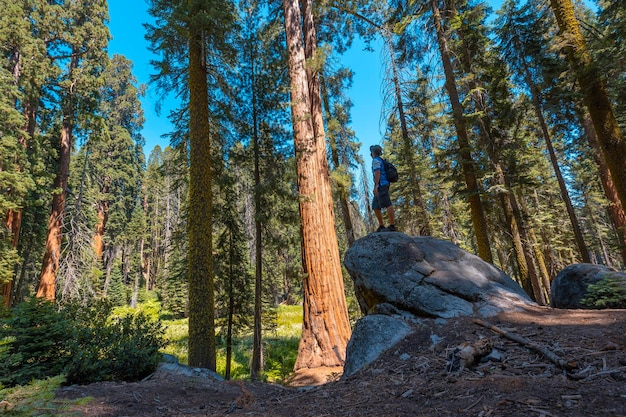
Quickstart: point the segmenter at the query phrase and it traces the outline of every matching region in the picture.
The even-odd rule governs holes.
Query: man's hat
[[[382,154],[382,150],[381,146],[377,145],[373,145],[371,146],[370,147],[370,152],[376,155],[380,155]]]

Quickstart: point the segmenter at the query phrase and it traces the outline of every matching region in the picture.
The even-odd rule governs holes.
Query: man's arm
[[[380,170],[376,170],[375,172],[374,170],[374,195],[378,195],[378,189],[380,181]]]

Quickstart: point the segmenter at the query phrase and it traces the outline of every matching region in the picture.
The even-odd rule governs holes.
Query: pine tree
[[[566,37],[568,41],[565,47],[570,63],[575,70],[585,104],[588,110],[599,138],[605,160],[613,177],[617,194],[622,202],[622,206],[626,206],[626,142],[617,123],[604,83],[593,61],[579,27],[571,0],[551,0],[550,2],[560,29],[562,36]]]
[[[219,182],[224,186],[221,194],[231,196],[225,203],[216,220],[224,226],[223,230],[216,242],[216,254],[215,258],[216,278],[217,310],[226,312],[220,315],[223,331],[225,331],[226,347],[226,365],[225,378],[230,380],[231,370],[233,340],[234,336],[243,332],[249,327],[253,309],[255,304],[253,295],[249,290],[252,286],[253,277],[251,271],[251,266],[246,238],[238,209],[241,205],[238,198],[246,196],[238,189],[237,178],[238,170],[232,166],[226,177]]]
[[[212,183],[213,173],[212,152],[216,129],[211,128],[209,113],[209,87],[207,76],[212,68],[209,64],[217,64],[227,56],[226,45],[233,22],[234,14],[230,3],[201,0],[188,2],[153,0],[149,11],[156,19],[156,26],[148,26],[148,38],[154,51],[165,58],[159,65],[160,73],[155,78],[159,87],[166,91],[178,89],[188,97],[189,137],[189,214],[188,219],[189,257],[189,365],[215,369],[214,288],[212,257]],[[183,77],[187,82],[181,86],[177,77]],[[211,74],[220,80],[219,74]]]
[[[464,112],[459,96],[452,66],[450,52],[437,0],[430,1],[440,53],[446,79],[445,85],[452,108],[453,116],[458,142],[459,162],[462,166],[472,215],[472,221],[477,242],[479,257],[488,262],[492,262],[492,257],[486,221],[474,164],[471,153],[471,147],[463,114]]]

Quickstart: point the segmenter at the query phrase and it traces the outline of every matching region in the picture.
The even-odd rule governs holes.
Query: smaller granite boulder
[[[567,309],[578,309],[591,308],[581,303],[587,296],[589,286],[610,278],[618,279],[624,282],[624,286],[626,286],[626,273],[619,272],[609,267],[603,265],[589,264],[572,264],[563,269],[551,283],[551,306],[556,308]]]
[[[407,321],[397,316],[396,317],[382,314],[373,314],[364,317],[358,320],[353,330],[352,335],[347,347],[346,358],[342,378],[348,377],[352,375],[357,371],[367,366],[375,360],[384,352],[395,345],[409,334],[413,332],[412,327]],[[425,329],[426,332],[430,335],[430,331]]]

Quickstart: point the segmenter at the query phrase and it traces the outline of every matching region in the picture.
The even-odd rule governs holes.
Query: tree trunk
[[[369,174],[365,166],[365,162],[361,162],[361,174],[363,189],[363,196],[365,196],[366,217],[367,227],[373,227],[374,223],[374,215],[372,214],[373,210],[371,206],[369,187],[369,184],[367,180]]]
[[[600,178],[605,195],[609,201],[608,211],[613,224],[615,228],[623,264],[626,265],[626,215],[622,204],[617,193],[613,179],[605,161],[602,157],[602,152],[595,129],[589,116],[583,117],[583,124],[589,144],[593,151],[594,157],[598,166]]]
[[[587,49],[586,43],[580,31],[574,12],[574,8],[571,0],[550,0],[551,6],[555,14],[560,30],[568,40],[566,48],[570,62],[576,73],[583,97],[599,139],[604,158],[612,175],[616,190],[623,207],[626,207],[626,142],[623,137],[614,115],[611,103],[604,85]]]
[[[356,239],[355,237],[354,228],[350,211],[349,194],[349,189],[341,180],[337,185],[339,197],[339,204],[345,229],[348,246],[352,246],[352,245]],[[329,139],[331,155],[331,159],[335,168],[338,169],[341,163],[339,155],[338,143],[334,135],[329,135]],[[327,121],[332,118],[327,90],[325,87],[324,79],[320,79],[322,95],[324,98],[324,107],[326,111]]]
[[[542,284],[537,271],[531,254],[523,242],[528,240],[525,232],[518,222],[519,214],[516,215],[517,207],[517,202],[512,191],[508,190],[507,192],[500,194],[501,201],[505,214],[513,242],[517,260],[520,271],[522,286],[527,293],[533,296],[534,300],[541,305],[545,305],[546,301],[543,293]],[[497,181],[501,186],[506,187],[506,182],[502,169],[499,164],[496,168],[496,175]]]
[[[108,216],[108,201],[100,201],[97,205],[97,214],[98,222],[96,226],[96,232],[93,239],[94,252],[98,260],[101,260],[104,250],[104,236],[105,228]]]
[[[579,253],[583,262],[590,263],[589,251],[586,246],[580,227],[579,222],[567,190],[552,143],[551,136],[544,118],[538,89],[532,79],[530,72],[526,63],[522,60],[524,71],[524,78],[531,92],[532,100],[536,115],[539,121],[554,172],[558,182],[561,196],[565,205],[571,223]]]
[[[17,249],[17,245],[19,240],[19,231],[21,226],[22,210],[9,210],[5,223],[6,228],[11,235],[11,244],[13,248]],[[8,308],[11,306],[11,296],[13,289],[13,280],[4,283],[0,288],[0,296],[3,300],[3,305]]]
[[[234,252],[233,231],[231,227],[229,231],[229,263],[228,286],[228,303],[227,324],[226,347],[226,355],[225,378],[226,380],[230,380],[232,356],[232,344],[234,308],[234,296],[233,292],[234,290],[233,286],[234,274],[233,270],[234,258]],[[251,379],[256,380],[256,376],[252,378],[252,365],[251,367]]]
[[[432,234],[428,212],[421,192],[420,182],[414,158],[414,151],[411,139],[409,135],[403,103],[397,64],[395,58],[393,45],[389,31],[383,31],[383,35],[389,51],[392,73],[392,77],[396,99],[398,116],[400,123],[403,146],[402,153],[409,171],[407,182],[411,187],[411,192],[412,206],[417,208],[418,212],[418,220],[422,223],[418,230],[410,230],[411,234],[423,236],[431,236]]]
[[[73,129],[72,113],[72,109],[66,109],[63,120],[60,139],[59,160],[59,171],[54,181],[55,192],[53,195],[51,214],[48,221],[48,230],[44,255],[42,265],[39,284],[36,296],[40,298],[45,298],[52,301],[55,300],[56,280],[56,274],[58,270],[63,230],[63,221],[65,210],[66,191],[68,182]]]
[[[140,240],[139,261],[139,266],[138,270],[134,272],[135,277],[131,297],[131,301],[130,305],[132,308],[136,308],[138,303],[139,290],[140,286],[140,281],[142,277],[143,273],[142,262],[144,250],[144,239],[143,236]]]
[[[522,228],[526,230],[526,234],[528,237],[527,243],[532,247],[539,270],[541,273],[542,286],[545,290],[546,301],[549,302],[550,298],[550,289],[551,277],[556,276],[556,273],[551,274],[548,269],[545,253],[553,266],[556,262],[552,261],[552,251],[548,244],[548,239],[547,234],[543,228],[541,233],[543,244],[539,240],[535,232],[535,225],[528,221],[520,221]],[[518,191],[519,213],[520,219],[528,219],[532,218],[521,191]],[[537,191],[534,190],[535,199],[538,196]],[[537,217],[539,213],[537,211],[534,216]]]
[[[471,154],[471,148],[465,124],[463,108],[460,101],[453,72],[448,44],[444,31],[440,12],[436,0],[431,0],[431,5],[440,52],[446,80],[445,85],[448,93],[452,108],[459,149],[459,159],[463,169],[465,184],[466,184],[474,231],[476,236],[478,254],[485,262],[493,263],[487,228],[487,224],[480,196],[480,192],[476,177],[475,169]]]
[[[527,239],[523,229],[519,227],[518,216],[515,215],[518,210],[515,196],[511,191],[500,160],[501,148],[501,140],[494,133],[490,119],[484,115],[489,114],[485,98],[481,95],[484,90],[475,80],[477,79],[472,72],[472,58],[466,46],[466,35],[461,25],[456,31],[463,44],[460,57],[463,69],[469,75],[467,84],[475,106],[481,116],[476,119],[482,144],[494,169],[494,182],[502,191],[498,193],[499,200],[504,213],[519,269],[521,285],[529,295],[533,295],[535,300],[541,305],[545,305],[541,283],[529,248],[524,246],[523,241]],[[459,15],[452,1],[452,8],[455,16]]]
[[[202,34],[192,28],[189,43],[189,130],[190,152],[189,201],[188,231],[189,245],[188,261],[189,265],[189,365],[209,369],[215,371],[216,365],[215,327],[214,318],[214,288],[212,238],[212,196],[211,183],[212,171],[210,155],[211,149],[208,102],[208,90],[204,50],[205,42]],[[191,14],[199,10],[190,10]]]
[[[253,380],[258,380],[263,368],[262,324],[262,258],[262,225],[260,220],[261,216],[261,191],[260,154],[258,121],[256,99],[257,101],[255,86],[252,87],[253,124],[254,179],[255,186],[254,191],[255,217],[255,286],[254,309],[253,348],[250,369],[250,378]]]
[[[171,244],[170,239],[171,239],[170,212],[169,208],[170,200],[170,176],[167,176],[167,184],[166,188],[167,198],[167,211],[165,223],[165,239],[164,262],[164,272],[162,276],[167,277],[169,269],[169,260]],[[142,252],[140,256],[141,273],[146,287],[146,291],[149,291],[148,287],[148,283],[150,279],[150,255],[146,256],[146,252],[144,246],[145,235],[142,235]],[[142,209],[146,218],[147,218],[148,204],[148,196],[144,185],[144,195],[142,203]]]
[[[294,369],[342,366],[345,360],[345,349],[351,333],[347,311],[337,240],[335,235],[333,207],[321,114],[319,87],[315,76],[308,77],[303,46],[300,10],[297,0],[283,0],[291,86],[291,103],[297,170],[302,239],[302,252],[303,264],[306,274],[303,284],[303,319],[302,336]],[[315,38],[310,3],[305,0],[307,48],[312,57],[315,52]]]

